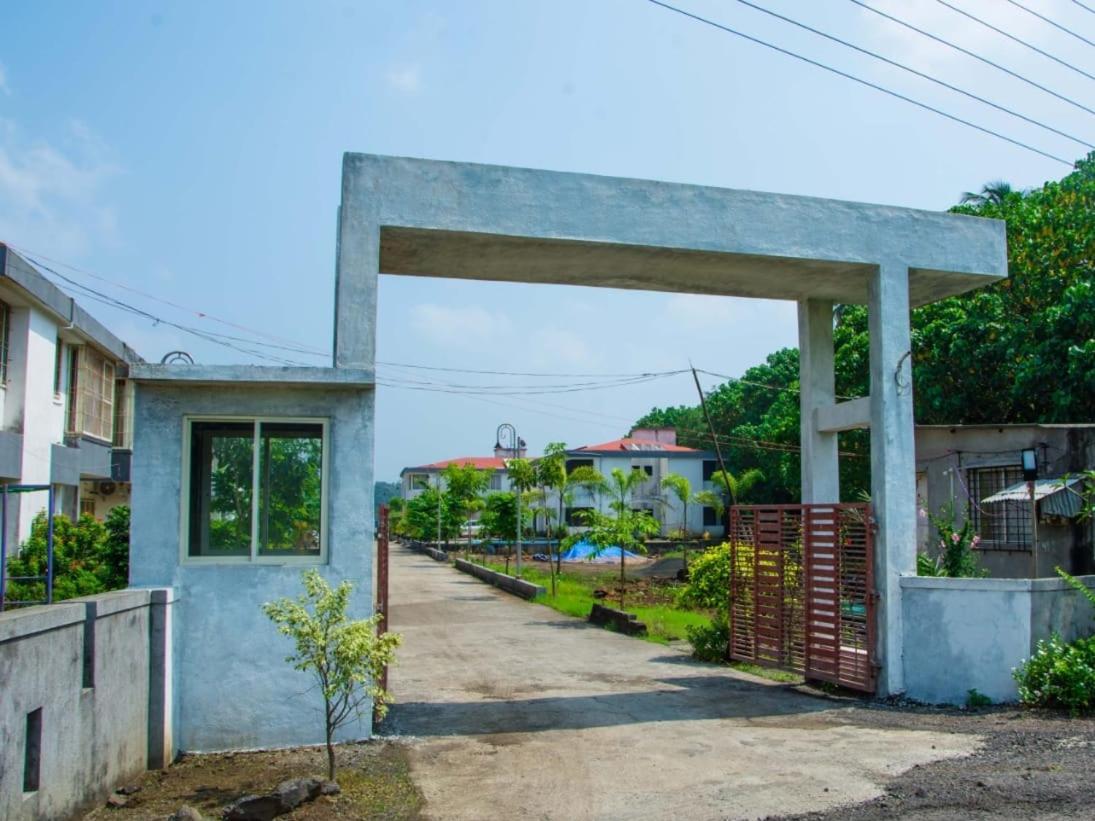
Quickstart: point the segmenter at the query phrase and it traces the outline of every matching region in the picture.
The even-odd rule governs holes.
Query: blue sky
[[[348,150],[609,174],[944,209],[966,191],[998,177],[1027,188],[1064,175],[1067,167],[638,0],[527,2],[409,2],[5,3],[0,19],[0,240],[103,276],[108,282],[58,267],[63,273],[172,321],[236,335],[209,315],[324,353],[331,348],[335,224],[341,156]],[[793,304],[604,290],[385,277],[381,283],[378,346],[380,360],[474,369],[618,373],[700,366],[733,376],[796,338]],[[498,423],[514,422],[535,452],[554,439],[578,445],[614,438],[650,406],[696,401],[690,379],[675,377],[621,389],[555,396],[483,398],[382,388],[378,391],[377,478],[395,478],[401,466],[489,451]],[[915,66],[1095,143],[1095,117],[872,15],[847,0],[763,0],[761,4]],[[732,0],[680,0],[679,5],[887,85],[1067,158],[1081,157],[1086,149],[775,21]],[[868,0],[1080,101],[1095,102],[1095,83],[971,23],[933,1]],[[180,347],[206,363],[259,360],[85,299],[85,305],[151,361]],[[1094,74],[1095,50],[999,0],[949,0]],[[1095,40],[1095,16],[1069,0],[1024,0],[1032,7]],[[293,358],[325,365],[323,358],[294,353]]]

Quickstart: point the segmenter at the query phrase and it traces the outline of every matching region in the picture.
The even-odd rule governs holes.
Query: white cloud
[[[11,93],[7,80],[7,75],[3,64],[0,64],[0,93],[7,94]]]
[[[64,149],[44,141],[27,141],[11,121],[0,120],[0,240],[64,257],[80,254],[94,238],[98,242],[113,242],[117,233],[115,209],[103,201],[103,186],[118,171],[102,141],[80,122],[70,123]]]
[[[512,322],[503,314],[495,314],[479,306],[449,306],[430,303],[423,303],[414,306],[411,311],[411,327],[436,345],[458,347],[468,349],[496,343],[512,331]]]
[[[420,67],[415,65],[390,68],[385,77],[388,87],[397,92],[405,94],[414,94],[420,91],[422,84]]]

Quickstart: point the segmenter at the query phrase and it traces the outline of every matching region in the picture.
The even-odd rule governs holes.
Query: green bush
[[[688,583],[677,592],[677,605],[682,606],[710,609],[725,613],[728,607],[730,592],[730,576],[731,546],[729,542],[708,549],[690,561]]]
[[[1082,638],[1066,645],[1058,635],[1054,634],[1050,639],[1040,641],[1033,656],[1012,673],[1018,684],[1020,700],[1030,706],[1062,708],[1074,713],[1089,712],[1095,705],[1095,637]]]
[[[129,507],[119,506],[110,511],[105,524],[88,515],[83,515],[75,522],[63,515],[54,515],[54,600],[62,600],[126,587],[128,581]],[[44,577],[40,580],[11,582],[5,595],[12,601],[45,600],[45,578],[47,570],[47,548],[48,520],[44,510],[33,519],[30,536],[17,554],[8,558],[8,577]]]
[[[691,625],[686,626],[685,630],[688,641],[692,644],[694,657],[698,660],[710,662],[723,662],[727,660],[729,645],[729,622],[725,615],[721,615],[713,620],[711,624],[699,626]]]

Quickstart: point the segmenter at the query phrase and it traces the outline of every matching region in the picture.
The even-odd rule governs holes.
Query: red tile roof
[[[505,459],[492,456],[465,456],[441,461],[425,465],[418,466],[418,469],[423,469],[442,470],[452,464],[461,465],[472,465],[478,469],[491,470],[505,469]]]
[[[595,445],[589,445],[576,449],[577,451],[594,452],[610,452],[614,451],[631,452],[647,451],[652,452],[693,453],[701,452],[695,449],[678,445],[628,437],[618,439]]]

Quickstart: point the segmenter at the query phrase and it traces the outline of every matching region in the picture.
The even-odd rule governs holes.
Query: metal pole
[[[47,604],[53,604],[54,547],[54,489],[52,484],[48,488],[47,543]]]
[[[1032,579],[1039,578],[1038,557],[1038,528],[1036,504],[1035,489],[1035,482],[1031,480],[1028,484],[1031,506],[1031,522],[1032,532],[1031,536],[1032,562]]]
[[[437,475],[437,496],[438,500],[437,505],[437,549],[441,551],[441,525],[442,515],[441,492],[441,484],[442,478],[440,474]]]
[[[520,579],[522,566],[522,555],[521,532],[522,528],[521,515],[521,487],[515,487],[516,513],[516,576]],[[519,454],[519,445],[516,450]]]

